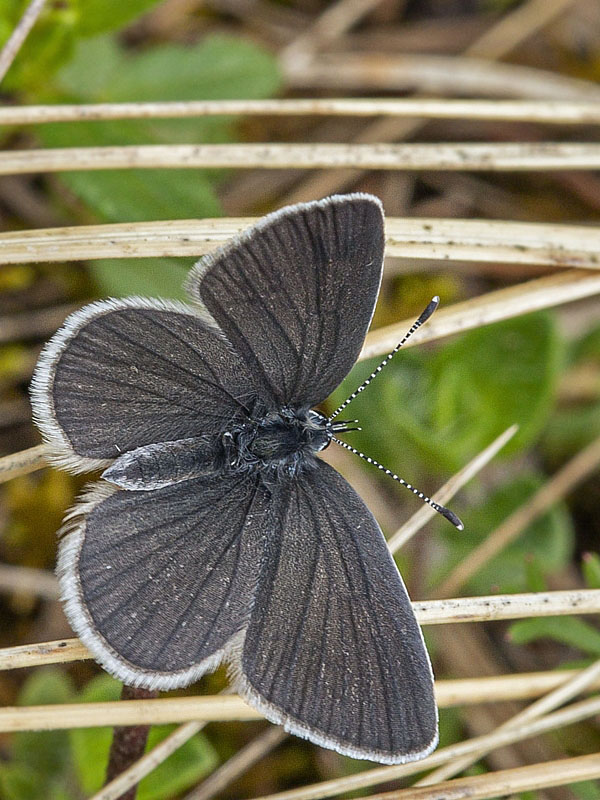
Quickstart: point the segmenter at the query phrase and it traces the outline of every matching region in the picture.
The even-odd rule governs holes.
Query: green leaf
[[[72,56],[75,40],[75,27],[77,19],[76,0],[65,0],[59,3],[47,3],[3,80],[2,85],[3,91],[21,90],[34,93],[43,89],[50,76]],[[0,6],[0,48],[9,37],[20,19],[30,0],[5,0]]]
[[[352,435],[352,443],[401,475],[407,462],[425,463],[429,472],[454,472],[514,422],[520,425],[518,433],[502,451],[500,457],[522,450],[534,440],[546,422],[551,409],[562,357],[561,343],[551,315],[534,314],[500,323],[469,332],[435,351],[411,350],[399,354],[377,379],[376,387],[364,392],[352,406],[352,414],[358,417],[366,431]],[[368,364],[360,364],[334,395],[334,402],[339,402],[352,391],[378,362],[372,361]],[[416,482],[414,470],[404,478]]]
[[[560,463],[588,445],[592,440],[600,435],[600,402],[588,406],[569,408],[556,411],[553,415],[547,427],[543,441],[543,447],[545,455],[554,463]]]
[[[579,782],[570,785],[569,787],[573,794],[580,800],[600,800],[600,785],[595,781],[590,780],[590,781]]]
[[[134,97],[137,101],[261,98],[270,96],[281,88],[282,79],[277,62],[268,52],[246,40],[232,36],[214,35],[193,46],[169,45],[156,46],[143,53],[127,55],[124,60],[126,66],[104,90],[112,101],[131,101]]]
[[[105,35],[94,37],[83,42],[78,43],[70,60],[60,71],[54,79],[54,88],[58,95],[56,102],[69,97],[76,101],[100,101],[104,91],[125,67],[126,53],[114,36]],[[78,125],[72,131],[78,131]]]
[[[18,763],[0,763],[0,797],[4,800],[39,800],[40,797],[46,796],[44,793],[44,784],[38,772],[30,765]]]
[[[559,618],[539,618],[523,620],[513,624],[510,628],[510,639],[517,644],[524,644],[541,639],[550,639],[581,650],[596,658],[600,657],[600,632],[588,623],[576,617],[563,617]]]
[[[77,776],[85,795],[94,794],[103,784],[105,776],[113,729],[109,727],[97,727],[93,728],[72,729],[68,732]],[[76,697],[76,702],[102,702],[115,701],[119,699],[121,690],[121,683],[106,675],[101,675],[89,682]]]
[[[15,762],[24,764],[39,777],[44,785],[53,779],[66,775],[69,768],[69,758],[68,737],[65,731],[50,731],[21,732],[14,735],[12,750]],[[53,668],[37,670],[29,677],[22,688],[18,698],[18,704],[27,706],[69,703],[73,694],[73,687],[65,673]]]
[[[87,36],[110,30],[115,30],[125,25],[158,3],[159,0],[128,0],[124,2],[120,0],[79,0],[80,11],[77,27],[79,35]]]
[[[73,686],[71,681],[65,673],[54,667],[37,669],[26,681],[20,691],[18,701],[19,705],[63,704],[69,702],[73,693]]]
[[[161,259],[137,259],[101,260],[94,262],[91,269],[100,294],[114,296],[124,296],[139,295],[186,300],[183,288],[183,282],[191,266],[191,262],[170,258]]]
[[[541,567],[539,561],[534,558],[526,557],[524,561],[525,573],[525,582],[529,591],[536,592],[544,592],[548,590],[548,587],[544,572]]]
[[[544,588],[544,577],[557,571],[568,563],[572,552],[574,535],[570,518],[563,504],[558,504],[531,524],[518,539],[507,547],[474,575],[467,584],[469,592],[476,594],[488,594],[493,591],[507,592],[536,591]],[[437,583],[475,548],[504,520],[515,510],[530,498],[544,482],[543,477],[529,473],[521,473],[519,477],[501,487],[488,497],[483,505],[462,513],[465,524],[465,533],[459,534],[440,525],[440,537],[446,548],[432,571],[432,580]]]
[[[160,800],[174,797],[194,785],[217,766],[218,760],[216,753],[206,738],[201,734],[197,734],[174,753],[154,771],[141,781],[138,794],[139,800]],[[150,732],[147,749],[151,749],[165,739],[177,728],[173,725],[154,726]]]
[[[437,390],[431,416],[437,431],[445,432],[456,449],[454,453],[454,468],[462,466],[469,457],[484,447],[514,422],[520,426],[518,432],[502,451],[502,458],[519,451],[531,444],[544,426],[551,410],[563,356],[561,341],[552,316],[540,312],[471,331],[439,351],[433,361],[432,372]]]
[[[572,349],[572,357],[573,361],[588,361],[596,364],[600,364],[600,324],[587,332],[580,340],[576,342]]]
[[[586,586],[591,589],[600,589],[600,556],[596,553],[588,552],[583,555],[582,562],[582,570]]]
[[[159,800],[170,798],[187,789],[215,767],[217,760],[214,750],[202,734],[198,734],[180,748],[139,784],[138,800]],[[111,727],[74,729],[69,732],[75,766],[84,794],[89,795],[98,791],[103,784],[113,732]],[[102,675],[90,682],[76,699],[81,702],[102,702],[118,700],[121,692],[121,684],[107,675]],[[146,750],[150,749],[169,735],[177,726],[163,725],[151,728]]]
[[[261,97],[271,93],[279,86],[280,78],[273,57],[251,44],[231,37],[206,38],[200,46],[188,47],[167,45],[154,47],[143,53],[127,53],[106,36],[90,39],[60,76],[62,89],[72,99],[96,101],[192,99],[223,97]],[[221,210],[213,187],[220,170],[151,170],[89,171],[64,173],[61,180],[103,221],[116,222],[221,216]],[[79,146],[103,146],[181,141],[228,141],[232,135],[231,119],[199,119],[190,120],[131,120],[78,123],[76,127],[55,124],[39,126],[38,132],[46,147],[69,147],[75,136]],[[143,260],[93,261],[91,269],[102,293],[117,295],[138,294],[182,297],[181,283],[191,265],[191,260],[161,259]]]

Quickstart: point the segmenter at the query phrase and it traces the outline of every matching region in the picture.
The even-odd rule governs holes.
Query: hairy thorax
[[[238,427],[224,433],[221,439],[225,467],[232,471],[254,469],[282,471],[290,475],[313,463],[315,454],[329,445],[332,436],[327,418],[313,410],[285,408],[277,411],[271,411]]]

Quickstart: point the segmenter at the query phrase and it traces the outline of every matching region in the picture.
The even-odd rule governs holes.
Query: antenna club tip
[[[464,524],[456,514],[447,508],[443,506],[440,507],[440,512],[457,530],[462,531],[464,530]]]
[[[432,301],[431,302],[436,304],[436,305],[440,303],[440,297],[437,295],[435,295],[432,299]]]

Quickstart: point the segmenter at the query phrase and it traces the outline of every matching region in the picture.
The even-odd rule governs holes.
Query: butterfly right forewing
[[[380,201],[372,195],[356,193],[288,207],[267,216],[241,236],[198,262],[187,279],[187,290],[193,298],[206,307],[256,378],[261,395],[275,399],[276,406],[313,406],[325,399],[342,380],[356,361],[373,314],[382,274],[384,243],[383,211]]]

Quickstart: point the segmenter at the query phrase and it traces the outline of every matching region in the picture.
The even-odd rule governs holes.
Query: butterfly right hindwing
[[[423,639],[401,578],[376,521],[350,485],[326,463],[281,487],[274,503],[275,512],[253,608],[241,655],[234,664],[238,691],[271,720],[283,724],[290,731],[355,758],[369,758],[385,763],[398,763],[418,759],[431,752],[437,742],[437,713],[433,690],[433,675]]]

